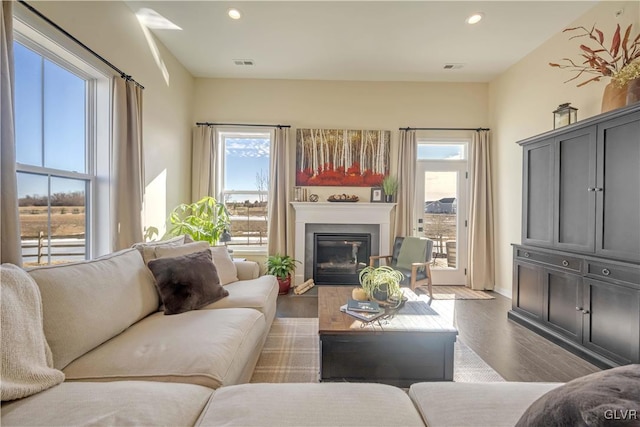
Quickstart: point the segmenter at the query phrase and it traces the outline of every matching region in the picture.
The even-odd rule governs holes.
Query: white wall
[[[194,121],[272,124],[286,124],[298,128],[379,129],[391,131],[391,154],[392,174],[396,171],[398,135],[398,127],[471,127],[488,126],[487,95],[488,85],[483,83],[418,83],[374,82],[284,80],[210,79],[198,78],[195,84]],[[335,193],[357,194],[362,200],[369,201],[370,188],[338,187],[313,187],[312,192],[317,193],[322,200]],[[290,169],[295,170],[295,128],[291,132]],[[291,187],[295,176],[291,173]]]
[[[145,86],[143,102],[143,135],[145,155],[145,182],[147,189],[145,212],[145,225],[163,228],[167,213],[176,205],[190,200],[190,150],[194,79],[190,74],[161,43],[152,36],[145,35],[132,10],[121,1],[70,1],[34,1],[29,3],[54,22],[126,73]],[[157,58],[152,53],[155,48]]]
[[[564,84],[576,73],[549,67],[548,62],[557,62],[566,57],[579,60],[579,43],[593,45],[584,39],[568,40],[572,33],[558,33],[489,84],[489,96],[490,126],[492,130],[492,147],[494,203],[496,219],[496,272],[497,278],[496,287],[499,292],[510,295],[512,278],[512,256],[511,243],[521,243],[522,150],[516,141],[553,129],[552,111],[561,103],[569,102],[578,109],[578,121],[600,113],[602,93],[609,78],[579,88],[575,86],[587,78]],[[614,2],[605,1],[593,8],[570,26],[584,25],[589,28],[594,24],[604,32],[608,45],[618,22],[624,30],[629,23],[634,23],[634,35],[640,30],[640,10],[637,2]],[[624,14],[616,20],[613,12],[624,8]]]

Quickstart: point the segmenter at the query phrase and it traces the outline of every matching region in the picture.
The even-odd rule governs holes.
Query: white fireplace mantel
[[[396,203],[328,202],[290,202],[295,211],[296,220],[295,233],[295,259],[302,261],[305,257],[305,224],[379,224],[379,254],[387,254],[390,247],[390,236],[391,212]],[[304,263],[296,269],[295,284],[303,283],[305,275]]]

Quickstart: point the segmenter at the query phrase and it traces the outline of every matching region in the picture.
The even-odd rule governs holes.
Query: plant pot
[[[375,290],[372,295],[373,298],[379,301],[386,301],[388,297],[388,292],[387,287],[388,286],[384,285],[377,289]]]
[[[628,83],[622,87],[618,87],[612,82],[606,86],[603,94],[601,110],[602,113],[613,110],[623,107],[627,105],[627,93]]]
[[[279,285],[279,295],[286,295],[289,293],[291,286],[291,276],[289,276],[285,279],[282,279],[278,277],[277,276],[277,280]]]
[[[627,85],[626,105],[630,105],[640,101],[640,78],[636,78],[636,79],[629,81]]]
[[[386,195],[384,196],[385,198],[385,202],[388,203],[393,203],[394,199],[394,195]]]

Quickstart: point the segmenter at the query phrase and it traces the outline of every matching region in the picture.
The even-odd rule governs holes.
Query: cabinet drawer
[[[587,260],[587,265],[586,274],[588,276],[600,279],[605,279],[623,282],[635,285],[640,287],[640,267],[609,264],[604,262],[599,262]]]
[[[578,258],[575,258],[562,255],[538,252],[522,248],[518,248],[516,252],[516,259],[533,261],[558,267],[577,272],[582,272],[582,260]]]

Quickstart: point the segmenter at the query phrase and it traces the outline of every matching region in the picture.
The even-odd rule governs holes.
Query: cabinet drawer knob
[[[586,189],[590,192],[594,192],[595,190],[595,188],[588,187],[590,188]]]
[[[562,264],[564,267],[568,267],[569,266],[569,262],[567,260],[563,260],[562,263]]]
[[[524,256],[525,258],[529,258],[530,256],[529,252],[524,252]]]
[[[585,309],[581,311],[583,312],[581,313],[585,314],[589,314],[589,310]]]
[[[584,308],[581,307],[576,307],[576,311],[580,311]]]
[[[597,187],[593,189],[595,190],[594,191],[598,192],[602,192],[603,190],[603,188]]]
[[[604,268],[602,271],[602,274],[605,276],[609,276],[611,273],[609,269]]]

